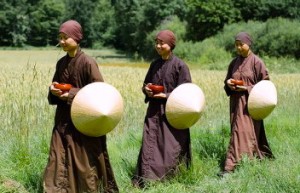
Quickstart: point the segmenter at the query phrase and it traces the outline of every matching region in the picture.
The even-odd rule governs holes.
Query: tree
[[[236,22],[241,20],[241,16],[239,10],[234,7],[233,1],[229,0],[213,0],[209,1],[197,0],[187,0],[188,8],[189,10],[187,15],[186,20],[188,24],[187,29],[188,38],[194,41],[198,41],[214,35],[218,32],[223,29],[224,25]]]
[[[66,0],[66,6],[70,11],[66,12],[65,19],[66,20],[73,19],[77,21],[81,24],[83,31],[84,37],[85,37],[81,43],[82,46],[87,47],[92,47],[93,43],[92,35],[93,27],[91,18],[92,18],[95,11],[96,6],[99,2],[99,0]]]
[[[147,35],[150,33],[164,21],[169,17],[176,15],[183,16],[185,13],[185,0],[175,0],[171,1],[167,0],[146,0],[142,1],[138,0],[119,0],[114,2],[115,12],[116,16],[116,23],[118,24],[116,33],[116,40],[114,45],[118,48],[125,50],[129,53],[140,53],[143,48],[144,47]]]
[[[54,0],[41,0],[33,4],[30,4],[29,13],[30,20],[29,24],[30,28],[27,39],[29,44],[35,46],[39,46],[56,45],[57,43],[58,28],[63,19],[65,11],[65,5],[63,2]]]
[[[90,19],[90,23],[91,27],[90,35],[88,38],[92,40],[92,47],[97,47],[106,46],[110,47],[113,45],[116,35],[115,31],[116,31],[115,11],[111,3],[106,0],[99,0],[99,1],[95,6],[95,8],[94,13]]]
[[[238,9],[239,9],[243,20],[245,21],[252,20],[265,21],[271,18],[278,18],[278,17],[294,19],[300,18],[300,1],[298,0],[275,0],[277,1],[271,0],[234,0],[234,6]]]
[[[26,33],[27,33],[29,29],[28,27],[29,19],[27,15],[27,11],[26,0],[2,0],[0,3],[0,32],[1,30],[0,39],[0,44],[3,46],[24,46],[27,40]]]

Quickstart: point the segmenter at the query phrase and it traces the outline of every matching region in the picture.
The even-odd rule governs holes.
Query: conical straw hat
[[[253,87],[249,95],[248,102],[248,110],[251,117],[256,120],[261,120],[267,117],[273,110],[276,107],[277,103],[277,93],[275,85],[270,81],[268,80],[262,80]]]
[[[166,115],[167,119],[171,126],[178,129],[184,129],[188,128],[192,126],[199,120],[201,116],[201,112],[203,111],[205,103],[205,97],[202,91],[196,84],[190,83],[184,83],[175,88],[170,95],[167,100],[166,107]]]
[[[123,112],[123,100],[121,95],[116,88],[109,84],[102,82],[95,82],[85,86],[78,92],[73,100],[71,108],[71,118],[77,130],[84,134],[88,136],[96,137],[101,136],[106,134],[114,129],[121,119]]]

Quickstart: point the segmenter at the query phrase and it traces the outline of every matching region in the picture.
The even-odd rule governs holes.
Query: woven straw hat
[[[107,83],[101,82],[95,82],[85,86],[78,92],[73,100],[71,108],[71,118],[77,130],[84,134],[88,136],[96,137],[101,136],[106,134],[114,129],[121,119],[123,112],[123,100],[121,95],[116,88]]]
[[[248,110],[251,117],[256,120],[261,120],[265,118],[273,111],[277,104],[277,93],[275,85],[270,81],[268,80],[262,80],[253,87],[249,95],[248,102]]]
[[[166,107],[166,115],[167,119],[171,126],[177,129],[184,129],[188,128],[192,126],[199,120],[201,116],[201,112],[203,111],[205,103],[205,97],[202,91],[196,84],[190,83],[184,83],[175,88],[170,95],[167,100]]]

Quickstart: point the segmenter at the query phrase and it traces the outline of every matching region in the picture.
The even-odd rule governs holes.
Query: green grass
[[[169,181],[152,183],[146,190],[139,190],[132,187],[130,181],[136,163],[142,135],[143,123],[146,107],[141,89],[142,82],[147,71],[148,64],[142,63],[129,63],[122,59],[120,63],[116,63],[115,58],[99,58],[101,71],[106,81],[116,87],[123,96],[125,108],[123,118],[115,129],[108,136],[108,149],[116,179],[121,192],[171,193],[214,192],[234,193],[245,192],[299,192],[300,176],[300,139],[299,129],[300,121],[300,99],[300,73],[286,74],[271,73],[271,78],[277,88],[278,94],[278,105],[269,117],[264,120],[268,139],[276,159],[259,161],[244,159],[235,173],[220,180],[216,175],[220,168],[220,163],[224,158],[229,139],[229,114],[228,99],[223,90],[223,82],[226,72],[203,70],[191,65],[191,70],[193,81],[202,88],[206,98],[206,105],[202,117],[191,129],[191,133],[193,160],[193,166],[189,171],[184,170],[177,176]],[[42,192],[42,175],[47,160],[55,108],[47,104],[47,92],[55,67],[56,60],[65,54],[58,50],[12,50],[0,51],[0,63],[1,67],[0,82],[0,118],[2,123],[0,133],[1,140],[0,153],[0,192],[22,192],[38,193]],[[102,53],[89,50],[87,52],[94,56]]]

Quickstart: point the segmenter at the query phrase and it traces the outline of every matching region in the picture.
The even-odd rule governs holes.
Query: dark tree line
[[[160,27],[161,28],[168,22],[173,21],[175,17],[185,25],[186,32],[183,38],[186,41],[191,41],[195,42],[203,40],[216,34],[223,29],[224,25],[244,21],[254,20],[259,21],[265,21],[270,18],[275,18],[279,17],[295,19],[300,19],[300,0],[212,0],[210,1],[202,0],[113,0],[109,1],[105,0],[1,0],[0,5],[0,46],[9,46],[20,47],[28,45],[35,46],[41,46],[56,45],[57,41],[57,31],[60,24],[69,19],[75,19],[80,22],[83,27],[84,33],[84,39],[82,46],[91,48],[95,47],[108,46],[123,50],[129,53],[144,53],[143,47],[148,35],[152,33]]]

